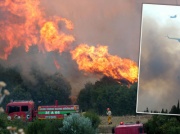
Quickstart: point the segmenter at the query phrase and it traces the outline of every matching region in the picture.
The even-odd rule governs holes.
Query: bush
[[[180,134],[180,124],[175,117],[173,117],[169,119],[160,127],[161,132],[163,133],[161,134]]]
[[[149,134],[180,134],[180,123],[177,118],[178,117],[172,116],[168,116],[158,115],[154,115],[152,119],[148,120],[148,121],[144,126],[145,132]]]
[[[99,117],[95,112],[89,111],[90,112],[86,112],[84,115],[84,116],[89,118],[90,119],[92,123],[92,127],[95,129],[97,129],[100,123],[101,122]]]
[[[8,134],[10,132],[6,129],[7,125],[7,121],[6,123],[7,118],[4,117],[6,117],[5,114],[1,113],[3,114],[0,114],[0,134]]]
[[[28,127],[26,131],[27,134],[60,134],[59,129],[61,126],[62,128],[62,120],[36,120],[33,122],[29,123]]]
[[[64,118],[63,122],[63,126],[64,127],[60,128],[60,132],[63,134],[95,134],[96,132],[94,128],[93,129],[91,121],[90,119],[83,116],[81,116],[78,114],[73,114],[69,116],[65,118]]]
[[[0,116],[0,134],[9,134],[9,131],[7,129],[8,126],[17,127],[17,129],[25,129],[27,126],[27,124],[20,119],[8,120],[7,119],[7,115],[5,113],[1,113]]]

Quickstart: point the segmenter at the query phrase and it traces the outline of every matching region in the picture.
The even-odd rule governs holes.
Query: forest
[[[17,68],[5,68],[2,66],[0,66],[0,72],[1,80],[7,83],[6,89],[10,91],[10,95],[6,96],[1,106],[5,109],[6,104],[12,100],[32,100],[35,102],[36,106],[41,105],[54,105],[54,100],[58,100],[59,105],[66,104],[72,104],[70,97],[72,89],[70,84],[60,73],[56,73],[51,75],[45,73],[39,69],[35,68],[32,68],[31,73],[31,78],[33,78],[33,81],[25,78],[21,76],[20,70]],[[108,106],[112,110],[113,116],[132,115],[136,115],[136,107],[137,87],[137,83],[130,85],[120,83],[113,79],[109,77],[103,77],[99,80],[94,83],[89,82],[85,84],[83,89],[78,93],[76,104],[79,104],[81,112],[90,111],[95,114],[92,115],[98,123],[95,128],[97,128],[99,121],[98,116],[106,115],[106,110]],[[180,118],[176,116],[153,115],[151,119],[146,123],[144,125],[145,132],[149,134],[160,134],[158,133],[167,134],[175,134],[180,133]],[[31,133],[38,129],[35,127],[42,128],[41,126],[49,126],[49,122],[40,122],[36,121],[29,126],[24,126],[19,122],[7,122],[4,115],[0,115],[4,117],[0,120],[0,124],[4,126],[3,128],[4,132],[7,132],[6,127],[9,125],[15,124],[19,127],[23,126],[27,133]],[[179,100],[177,105],[172,106],[172,109],[168,113],[171,113],[179,114]],[[56,128],[47,127],[48,130],[38,130],[43,132],[46,131],[56,133],[60,130]],[[162,111],[157,113],[167,113],[167,112],[167,110],[162,109]],[[60,123],[57,127],[62,127],[62,120]],[[150,112],[147,107],[146,112]],[[85,119],[81,119],[83,120],[89,122]],[[78,117],[72,117],[75,118],[80,118]]]
[[[53,105],[56,98],[58,100],[59,104],[71,104],[71,101],[69,97],[71,93],[71,87],[70,85],[61,74],[57,73],[50,75],[46,74],[41,71],[34,68],[32,69],[30,74],[33,79],[33,81],[25,78],[21,76],[20,71],[19,69],[15,68],[5,68],[1,66],[0,67],[0,75],[1,81],[7,82],[6,83],[6,88],[10,91],[10,95],[6,97],[5,98],[2,104],[4,108],[6,104],[12,100],[32,100],[35,102],[36,106],[41,105]]]
[[[36,68],[32,68],[30,75],[33,79],[33,81],[28,80],[21,76],[19,69],[15,68],[5,68],[2,66],[0,66],[0,71],[1,81],[5,81],[7,85],[6,88],[10,91],[10,95],[5,98],[2,105],[5,109],[5,105],[12,100],[32,100],[35,102],[36,106],[41,105],[53,105],[55,100],[56,99],[60,105],[65,104],[71,104],[71,100],[70,98],[72,89],[70,84],[60,73],[56,73],[51,75],[47,74]],[[137,82],[132,85],[120,84],[115,80],[111,78],[107,77],[103,77],[98,81],[93,84],[89,82],[85,84],[84,88],[80,92],[77,97],[76,104],[80,105],[81,111],[87,111],[91,110],[101,115],[105,115],[107,107],[111,108],[114,115],[130,115],[135,114],[136,102],[137,86]]]
[[[126,85],[121,85],[111,78],[103,77],[99,82],[98,80],[95,84],[89,83],[87,83],[83,89],[80,92],[78,96],[77,103],[79,104],[83,111],[92,110],[99,114],[100,115],[105,115],[107,107],[109,107],[115,116],[120,115],[135,115],[136,103],[137,87],[137,83],[135,83],[129,87]]]

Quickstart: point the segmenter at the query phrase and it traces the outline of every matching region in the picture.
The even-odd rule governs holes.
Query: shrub
[[[94,128],[93,129],[92,124],[90,119],[83,116],[81,116],[78,114],[73,114],[67,117],[63,120],[63,126],[64,127],[60,128],[60,132],[63,134],[95,134],[96,132]]]
[[[101,122],[99,117],[95,112],[89,111],[90,112],[86,112],[84,115],[84,116],[89,118],[90,119],[92,123],[92,127],[95,129],[97,129],[100,123]]]
[[[7,130],[8,125],[9,126],[16,127],[18,129],[25,129],[27,127],[27,123],[26,125],[25,122],[24,123],[21,119],[7,120],[7,115],[5,113],[1,113],[0,116],[0,134],[9,134],[9,130]]]
[[[145,123],[144,128],[146,133],[151,134],[180,134],[180,123],[176,117],[174,116],[169,116],[157,115],[153,115],[153,118],[147,121],[149,122]]]
[[[36,120],[33,122],[29,123],[28,127],[26,131],[27,134],[60,134],[59,130],[58,128],[62,127],[62,120]]]
[[[6,119],[7,121],[6,117],[5,119],[6,115],[2,113],[1,115],[0,113],[0,134],[8,134],[10,132],[6,129],[7,125]]]

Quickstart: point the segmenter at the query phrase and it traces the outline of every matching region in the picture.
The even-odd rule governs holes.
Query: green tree
[[[171,114],[177,114],[177,107],[174,105],[173,105],[170,111]]]
[[[43,72],[39,70],[33,68],[32,71],[31,75],[33,76],[36,82],[34,85],[30,85],[29,83],[28,88],[30,92],[31,90],[31,95],[33,100],[34,100],[36,104],[41,105],[53,105],[55,100],[58,100],[58,103],[61,104],[70,104],[71,102],[70,98],[69,97],[71,93],[71,87],[69,83],[60,73],[56,73],[52,75],[46,74]],[[38,103],[41,102],[40,104]]]
[[[180,114],[179,99],[177,105],[178,106],[173,105],[170,111],[171,114]]]
[[[175,116],[169,116],[157,115],[153,115],[152,119],[148,120],[148,122],[144,124],[144,128],[146,133],[151,134],[180,134],[180,123]]]
[[[6,87],[9,91],[11,93],[14,89],[15,87],[23,84],[23,80],[20,74],[18,69],[16,68],[4,68],[1,64],[0,67],[0,75],[1,81],[5,81],[6,83]],[[5,97],[4,102],[3,100],[2,105],[5,109],[6,104],[9,102],[10,102],[12,95],[10,94],[9,96]]]
[[[89,111],[85,113],[84,116],[89,118],[90,119],[92,123],[92,127],[95,129],[97,129],[100,123],[101,122],[99,117],[96,113],[92,111]]]
[[[144,112],[149,112],[148,106]]]
[[[100,115],[106,115],[106,109],[109,107],[114,115],[120,115],[135,114],[136,104],[137,87],[137,83],[135,83],[129,87],[127,85],[121,84],[120,84],[115,80],[111,78],[105,77],[104,77],[99,81],[97,81],[94,85],[90,83],[87,83],[85,87],[80,92],[78,96],[77,102],[80,106],[80,108],[86,111],[91,110],[93,110]]]
[[[11,91],[10,98],[13,100],[31,100],[32,98],[30,92],[28,91],[24,88],[19,85],[17,86],[16,86],[12,92]]]
[[[178,99],[177,110],[177,114],[180,114],[180,109],[179,105],[179,101]]]
[[[165,113],[164,108],[163,110],[162,108],[161,113]]]
[[[4,68],[4,67],[0,65],[0,76],[2,81],[6,81],[7,86],[5,87],[10,91],[10,95],[6,97],[5,98],[2,104],[3,108],[5,109],[6,104],[10,102],[10,100],[31,100],[35,101],[35,104],[44,105],[53,105],[55,100],[58,100],[59,104],[70,104],[71,102],[70,98],[69,97],[71,93],[71,87],[68,81],[59,73],[51,74],[47,74],[42,71],[39,67],[35,68],[32,68],[31,72],[29,75],[33,80],[33,82],[26,78],[26,77],[21,78],[23,77],[20,74],[20,69],[14,68]],[[37,102],[41,102],[40,104]]]
[[[85,83],[85,88],[81,90],[78,96],[77,103],[81,106],[82,110],[82,111],[86,111],[92,108],[93,106],[92,102],[93,102],[92,98],[93,100],[93,87],[92,83],[87,83],[86,85]]]

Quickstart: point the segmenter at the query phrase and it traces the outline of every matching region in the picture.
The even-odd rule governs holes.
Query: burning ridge
[[[61,53],[67,49],[69,44],[73,42],[75,39],[72,35],[68,35],[64,33],[61,29],[59,29],[58,25],[60,21],[65,23],[65,27],[69,30],[73,30],[73,25],[71,21],[67,20],[67,19],[56,16],[54,16],[50,18],[46,18],[44,11],[40,9],[39,5],[40,1],[36,0],[5,0],[0,2],[0,13],[2,16],[2,21],[0,18],[0,31],[1,49],[0,58],[3,59],[7,59],[13,49],[13,48],[17,47],[24,46],[25,50],[28,51],[30,46],[35,45],[39,47],[40,51],[53,51],[57,50]]]
[[[67,30],[73,30],[73,23],[69,20],[65,18],[62,18],[58,16],[46,17],[45,12],[39,7],[40,1],[38,0],[4,0],[0,2],[0,15],[1,13],[0,22],[0,58],[6,60],[11,53],[14,48],[18,47],[23,46],[27,52],[32,45],[38,46],[39,50],[44,52],[57,51],[61,53],[64,51],[70,51],[73,60],[75,60],[78,65],[78,69],[89,73],[102,74],[106,76],[111,77],[119,81],[126,81],[129,83],[133,83],[137,81],[137,76],[138,68],[135,62],[129,59],[123,59],[117,56],[109,55],[107,46],[97,45],[97,47],[91,46],[86,45],[88,44],[81,44],[77,46],[74,50],[70,50],[69,45],[71,45],[75,40],[74,36],[66,34],[59,26],[59,22],[63,22]],[[60,65],[55,58],[54,63],[57,69],[60,69]]]
[[[106,46],[97,45],[97,47],[91,46],[86,45],[88,44],[81,44],[73,50],[71,51],[72,57],[77,63],[79,67],[79,70],[82,70],[86,72],[94,73],[98,73],[103,74],[106,76],[110,76],[115,79],[120,81],[124,81],[123,79],[127,80],[129,83],[133,83],[137,81],[137,76],[138,68],[136,64],[136,63],[131,60],[127,59],[123,59],[117,56],[113,56],[108,53],[108,47]]]

